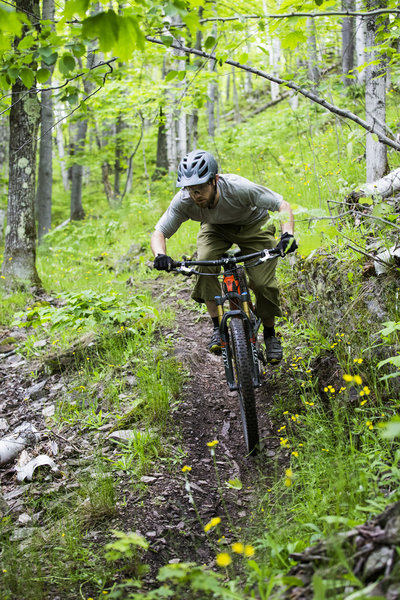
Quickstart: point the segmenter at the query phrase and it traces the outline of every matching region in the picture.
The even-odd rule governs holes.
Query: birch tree
[[[366,21],[366,45],[370,50],[367,57],[368,64],[366,68],[366,75],[365,79],[366,83],[365,95],[366,117],[367,123],[374,126],[376,130],[385,133],[386,108],[386,57],[380,54],[378,48],[379,42],[377,38],[377,32],[381,19],[373,15],[369,15]],[[376,140],[376,136],[368,133],[366,139],[366,181],[371,182],[379,179],[384,176],[388,169],[387,150],[385,145]],[[382,8],[386,6],[385,0],[367,0],[367,7],[369,11],[375,8]]]

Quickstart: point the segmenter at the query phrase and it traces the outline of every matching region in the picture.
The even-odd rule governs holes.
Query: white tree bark
[[[362,185],[356,190],[355,194],[359,197],[377,196],[383,199],[391,196],[400,191],[400,168],[398,168],[378,180],[366,183]]]
[[[186,116],[183,112],[180,105],[184,84],[178,79],[174,79],[167,93],[167,105],[169,108],[166,118],[166,133],[168,160],[168,171],[175,174],[179,160],[187,153],[187,137]],[[176,48],[172,50],[173,64],[173,70],[180,71],[184,71],[186,67],[185,57],[185,53]],[[171,19],[171,24],[177,26],[182,24],[180,16],[173,16]],[[184,39],[179,39],[178,42],[183,43]]]
[[[69,191],[69,186],[68,171],[66,167],[65,160],[65,148],[61,122],[56,127],[56,141],[60,166],[63,185],[65,191]]]
[[[357,69],[364,65],[366,61],[365,50],[366,43],[365,40],[366,29],[365,22],[365,18],[357,16],[355,19],[355,45],[356,63]],[[365,69],[360,70],[362,71],[357,71],[357,80],[359,84],[363,84],[365,81]],[[356,0],[355,7],[357,12],[365,10],[365,8],[363,0]]]
[[[214,78],[208,83],[208,90],[207,97],[208,95],[207,106],[208,130],[209,137],[214,138],[215,136],[216,125],[215,118],[216,110],[216,106],[218,91],[218,84]],[[209,60],[209,72],[212,74],[216,72],[217,68],[217,64],[215,60]],[[217,34],[217,30],[215,26],[213,26],[212,33],[216,39]]]
[[[379,60],[378,64],[369,64],[366,69],[366,87],[365,91],[366,121],[369,125],[373,125],[380,133],[385,133],[384,125],[386,118],[386,60],[376,51],[372,49],[367,59],[369,63]],[[366,140],[366,178],[367,182],[372,182],[383,177],[388,168],[387,153],[387,149],[385,145],[374,139],[373,135],[368,132]],[[368,16],[366,23],[366,47],[372,47],[377,44],[376,35],[378,26],[376,16]],[[370,11],[376,8],[382,8],[383,3],[379,0],[368,0],[367,7]]]

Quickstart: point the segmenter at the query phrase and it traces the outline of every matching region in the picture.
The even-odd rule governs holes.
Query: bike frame
[[[245,330],[249,354],[252,358],[252,371],[253,387],[261,387],[259,364],[260,357],[256,345],[258,331],[262,321],[256,317],[249,290],[241,290],[240,269],[238,263],[254,262],[247,267],[254,267],[268,260],[274,259],[281,255],[279,251],[267,249],[256,253],[237,257],[233,256],[209,261],[185,261],[174,264],[175,270],[189,276],[192,275],[217,276],[213,273],[204,273],[188,268],[194,266],[211,266],[222,267],[223,271],[222,289],[223,294],[215,297],[217,307],[222,350],[222,355],[226,378],[230,391],[238,390],[238,386],[235,381],[232,357],[229,341],[229,321],[234,318],[242,320]],[[230,309],[226,312],[224,308],[228,301]]]

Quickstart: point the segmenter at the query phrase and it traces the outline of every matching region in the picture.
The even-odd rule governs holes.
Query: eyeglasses
[[[208,185],[212,185],[212,181],[208,181],[208,182],[201,184],[197,186],[186,186],[182,188],[189,193],[190,197],[195,198],[195,199],[201,196],[202,192],[205,190]]]

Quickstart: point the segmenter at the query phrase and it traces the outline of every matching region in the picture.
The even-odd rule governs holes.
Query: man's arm
[[[150,244],[151,242],[151,249],[155,257],[159,254],[166,254],[166,239],[164,235],[161,231],[157,230],[156,230],[152,233]]]
[[[288,216],[288,220],[282,223],[281,224],[281,228],[282,234],[287,233],[293,236],[294,232],[294,218],[292,210],[289,203],[283,199],[282,201],[279,210],[280,213],[286,213]]]

